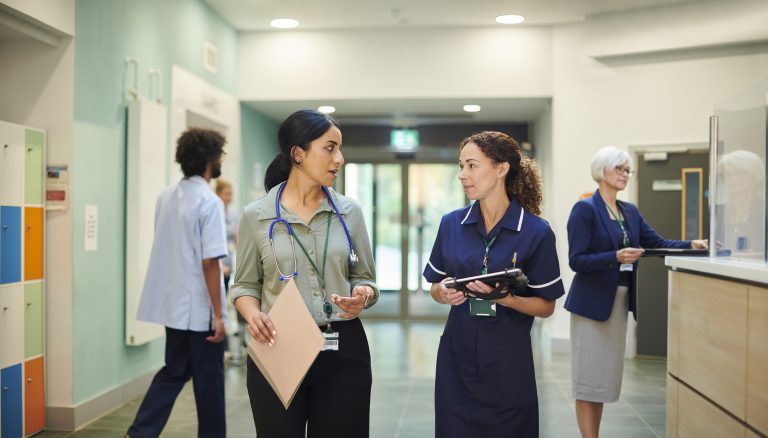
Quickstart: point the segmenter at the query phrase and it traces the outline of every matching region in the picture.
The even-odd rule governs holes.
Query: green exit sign
[[[390,143],[393,148],[408,150],[414,149],[419,146],[419,133],[417,129],[392,129],[391,134],[391,139]]]

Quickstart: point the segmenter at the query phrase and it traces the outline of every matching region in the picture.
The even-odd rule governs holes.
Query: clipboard
[[[644,253],[643,253],[642,257],[657,256],[661,257],[670,256],[709,256],[709,249],[699,249],[677,248],[646,248]]]
[[[324,343],[324,338],[299,292],[293,279],[290,278],[268,314],[276,329],[277,333],[275,345],[271,347],[260,343],[253,338],[249,340],[247,350],[250,357],[264,376],[287,410],[297,390]]]

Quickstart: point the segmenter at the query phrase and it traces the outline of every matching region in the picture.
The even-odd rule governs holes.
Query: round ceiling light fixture
[[[280,18],[274,19],[269,24],[274,28],[285,29],[294,28],[299,26],[299,21],[294,19],[286,18]]]
[[[319,106],[316,111],[326,114],[331,114],[335,112],[336,108],[333,106],[327,105],[323,105],[325,106]]]
[[[500,24],[519,24],[524,22],[525,20],[524,16],[520,15],[500,15],[495,18],[496,22]]]
[[[474,113],[475,112],[479,112],[481,109],[481,107],[482,106],[473,104],[463,105],[463,110],[466,112]]]

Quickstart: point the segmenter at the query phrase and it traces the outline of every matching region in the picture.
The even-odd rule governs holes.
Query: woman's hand
[[[277,335],[276,330],[271,320],[267,314],[260,311],[257,311],[251,314],[250,318],[247,318],[247,329],[251,337],[263,344],[273,347],[276,341],[275,337]]]
[[[462,292],[455,289],[446,288],[443,282],[440,283],[433,283],[430,291],[432,296],[437,302],[454,306],[462,304],[466,299]]]
[[[639,259],[644,253],[644,249],[638,248],[627,247],[620,250],[616,252],[616,258],[619,263],[624,264],[629,264],[633,263]]]
[[[467,288],[471,290],[476,297],[479,294],[487,294],[493,291],[494,288],[481,281],[477,280],[466,284]],[[498,282],[497,285],[498,288]]]
[[[694,249],[709,249],[708,240],[692,240],[691,243],[691,248]]]
[[[337,313],[337,316],[346,319],[352,319],[358,316],[364,308],[366,302],[370,300],[375,295],[375,291],[370,286],[364,285],[357,286],[353,289],[350,297],[344,297],[334,294],[331,297],[331,301],[339,307],[345,313]]]

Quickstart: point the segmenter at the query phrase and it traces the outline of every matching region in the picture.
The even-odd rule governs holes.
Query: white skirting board
[[[155,206],[158,196],[167,184],[166,176],[167,162],[167,114],[165,106],[151,101],[137,99],[130,102],[128,106],[126,213],[126,246],[125,269],[126,294],[125,339],[126,344],[133,346],[141,345],[163,336],[164,330],[162,326],[135,320],[149,260],[154,236],[154,224]]]

